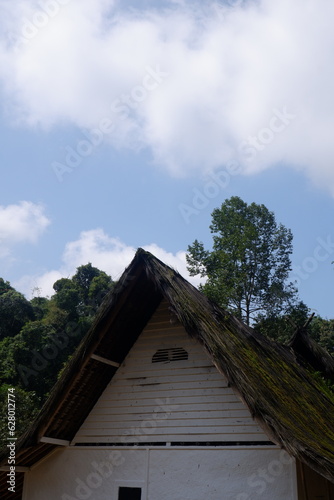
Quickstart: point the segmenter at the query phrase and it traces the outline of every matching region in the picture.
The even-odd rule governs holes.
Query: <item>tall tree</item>
[[[8,285],[7,292],[2,287],[2,293],[0,293],[0,340],[8,336],[14,336],[19,333],[24,324],[29,321],[34,319],[34,311],[32,306],[28,300],[20,293]],[[3,284],[1,281],[0,286],[1,288]]]
[[[53,298],[58,308],[68,311],[71,319],[76,319],[83,316],[94,316],[104,297],[113,287],[114,283],[109,275],[88,263],[78,267],[76,273],[71,279],[67,278],[62,278],[55,282],[53,286],[56,293]]]
[[[292,232],[281,224],[277,224],[274,213],[269,211],[265,206],[254,203],[248,204],[238,197],[234,196],[224,202],[221,206],[213,211],[210,229],[213,236],[213,251],[206,250],[203,244],[197,240],[188,247],[187,262],[190,275],[199,275],[206,278],[206,282],[201,288],[208,296],[222,306],[230,310],[249,324],[254,316],[260,314],[273,315],[279,313],[285,306],[293,301],[296,295],[296,290],[292,283],[287,282],[291,266],[290,256],[292,252]]]

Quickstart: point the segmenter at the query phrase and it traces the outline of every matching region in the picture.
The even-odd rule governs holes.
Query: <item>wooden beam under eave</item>
[[[70,445],[70,441],[58,439],[52,438],[46,436],[42,436],[44,437],[41,437],[40,442],[44,443],[53,444],[59,446],[68,446]]]
[[[116,362],[113,361],[103,357],[99,356],[95,354],[92,354],[91,357],[91,359],[93,359],[102,363],[107,364],[109,365],[117,368],[120,367],[120,363]]]

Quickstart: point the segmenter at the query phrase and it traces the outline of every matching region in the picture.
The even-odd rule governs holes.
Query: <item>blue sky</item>
[[[0,1],[0,132],[1,136],[0,275],[29,297],[37,286],[43,296],[52,294],[52,283],[62,276],[71,276],[79,265],[91,262],[117,279],[139,246],[145,247],[187,277],[185,254],[188,245],[196,238],[209,247],[211,243],[209,228],[211,212],[227,198],[236,195],[248,202],[264,203],[294,235],[293,278],[298,279],[300,296],[309,307],[325,317],[333,318],[334,278],[334,231],[333,214],[334,175],[333,106],[332,90],[334,82],[332,59],[334,36],[331,24],[334,6],[325,0],[283,0],[277,5],[269,0],[239,0],[198,2],[176,1],[48,0]]]

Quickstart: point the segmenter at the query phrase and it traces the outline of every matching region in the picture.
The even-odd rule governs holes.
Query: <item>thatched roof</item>
[[[304,367],[298,364],[293,353],[257,333],[237,319],[214,304],[176,272],[149,253],[139,248],[134,259],[121,278],[111,295],[107,297],[92,327],[82,342],[56,385],[38,417],[18,443],[17,465],[30,466],[50,451],[54,445],[41,442],[42,436],[71,441],[118,368],[98,362],[95,356],[101,356],[115,362],[122,362],[163,297],[167,299],[173,312],[190,336],[198,340],[208,352],[219,371],[224,374],[272,441],[334,483],[334,397],[320,378],[316,378]]]

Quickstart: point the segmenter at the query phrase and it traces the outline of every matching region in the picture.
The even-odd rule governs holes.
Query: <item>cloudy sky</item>
[[[236,195],[248,202],[264,203],[294,235],[293,278],[298,281],[300,296],[311,309],[326,317],[334,317],[334,219],[334,141],[332,135],[334,116],[334,68],[332,60],[334,49],[334,3],[329,0],[227,0],[202,2],[182,0],[0,0],[0,130],[1,134],[0,275],[28,297],[39,288],[42,295],[52,295],[52,283],[61,276],[71,276],[79,265],[91,262],[117,279],[140,245],[186,275],[185,254],[188,245],[196,238],[211,246],[209,227],[211,212],[227,198]]]

